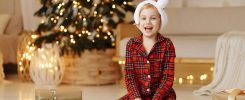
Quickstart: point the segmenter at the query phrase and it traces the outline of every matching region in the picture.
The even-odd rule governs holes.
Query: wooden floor
[[[127,93],[127,91],[125,87],[118,83],[115,84],[99,86],[80,86],[63,84],[59,86],[58,85],[58,90],[62,92],[65,92],[63,96],[67,96],[65,97],[76,95],[80,95],[81,93],[82,100],[116,100],[120,97]],[[35,100],[35,90],[36,86],[33,83],[29,82],[22,82],[19,80],[17,75],[12,75],[14,76],[9,76],[5,81],[0,84],[0,100]],[[184,84],[175,84],[174,87],[175,90],[177,95],[177,100],[211,100],[211,96],[196,96],[192,94],[193,90],[195,90],[201,87],[201,85],[194,85],[186,84],[182,83]]]

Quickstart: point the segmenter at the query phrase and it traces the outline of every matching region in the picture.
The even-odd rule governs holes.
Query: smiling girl
[[[172,88],[174,79],[174,67],[175,49],[173,44],[171,40],[161,35],[163,30],[167,23],[167,16],[164,9],[168,1],[166,0],[157,0],[159,1],[151,0],[141,2],[137,7],[134,16],[135,23],[138,28],[142,34],[139,36],[130,39],[126,47],[126,53],[125,76],[125,80],[128,94],[119,99],[121,100],[176,100],[176,95],[174,89]]]

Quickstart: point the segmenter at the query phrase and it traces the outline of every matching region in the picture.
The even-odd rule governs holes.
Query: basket
[[[75,57],[71,55],[65,55],[63,58],[65,69],[65,70],[62,82],[65,83],[69,84],[82,85],[98,85],[111,84],[116,82],[120,77],[120,69],[119,65],[115,62],[112,61],[112,56],[116,55],[115,54],[115,49],[108,49],[104,51],[102,50],[98,51],[98,50],[87,51],[89,50],[84,51],[80,57],[76,56]]]

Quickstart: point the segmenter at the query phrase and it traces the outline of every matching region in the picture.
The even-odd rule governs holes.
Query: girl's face
[[[160,15],[156,9],[152,8],[145,8],[144,10],[143,8],[140,14],[140,18],[139,23],[137,26],[143,34],[143,35],[147,37],[151,37],[157,34],[160,28],[161,21],[160,16]]]

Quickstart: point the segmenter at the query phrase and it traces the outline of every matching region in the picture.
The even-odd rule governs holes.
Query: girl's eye
[[[150,18],[154,20],[157,18],[153,17],[154,18]]]
[[[143,18],[140,19],[145,20],[147,19],[143,17]]]

